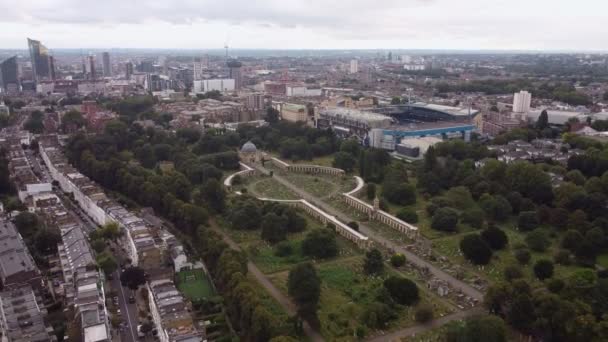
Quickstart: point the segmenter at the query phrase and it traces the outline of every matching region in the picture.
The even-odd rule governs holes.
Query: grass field
[[[272,178],[268,177],[260,178],[256,177],[251,179],[247,184],[247,188],[255,195],[262,197],[277,199],[291,200],[295,199],[299,199],[299,197],[289,189]]]
[[[190,270],[188,271],[182,271],[178,273],[178,289],[190,300],[197,300],[207,298],[213,296],[214,294],[211,284],[203,270]]]

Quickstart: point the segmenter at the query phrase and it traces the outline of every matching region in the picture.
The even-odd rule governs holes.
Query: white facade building
[[[513,108],[513,112],[516,113],[526,114],[530,112],[531,102],[531,94],[528,92],[523,90],[518,93],[514,93]]]
[[[216,90],[222,92],[235,91],[235,79],[207,79],[205,80],[195,80],[193,84],[193,93],[203,93]]]
[[[310,97],[321,96],[322,94],[322,89],[319,88],[315,89],[314,88],[310,89],[305,86],[286,86],[286,96],[289,97]]]
[[[350,73],[353,74],[358,73],[359,69],[358,62],[358,60],[354,59],[350,61]]]

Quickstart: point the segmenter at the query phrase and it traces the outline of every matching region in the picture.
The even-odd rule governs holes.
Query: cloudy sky
[[[437,49],[608,50],[608,1],[604,0],[307,0],[35,0],[0,0],[0,48],[26,48],[26,37],[38,38],[50,48],[176,48],[195,49],[222,48],[225,43],[234,48],[305,49],[372,49],[376,48]]]

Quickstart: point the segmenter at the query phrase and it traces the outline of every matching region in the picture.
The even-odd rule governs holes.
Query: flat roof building
[[[28,286],[24,286],[17,289],[6,291],[0,293],[0,330],[3,342],[41,342],[54,341],[56,338],[50,336],[44,321],[44,317],[46,314],[46,309],[40,307],[36,299],[33,289]]]

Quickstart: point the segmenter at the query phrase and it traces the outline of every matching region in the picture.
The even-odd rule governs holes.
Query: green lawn
[[[289,189],[272,178],[270,177],[254,177],[247,183],[247,187],[254,195],[267,198],[289,200],[299,199],[299,197]]]
[[[605,268],[608,268],[608,253],[606,253],[599,255],[597,258],[597,264]]]
[[[349,176],[338,177],[320,174],[311,175],[313,174],[293,173],[284,173],[282,178],[284,178],[299,188],[316,197],[325,198],[335,194],[352,190],[356,185],[354,178]]]
[[[178,279],[178,289],[190,300],[196,300],[210,297],[214,295],[214,291],[213,290],[210,282],[205,274],[203,270],[190,270],[177,273]],[[194,279],[187,279],[193,276],[196,278]]]

